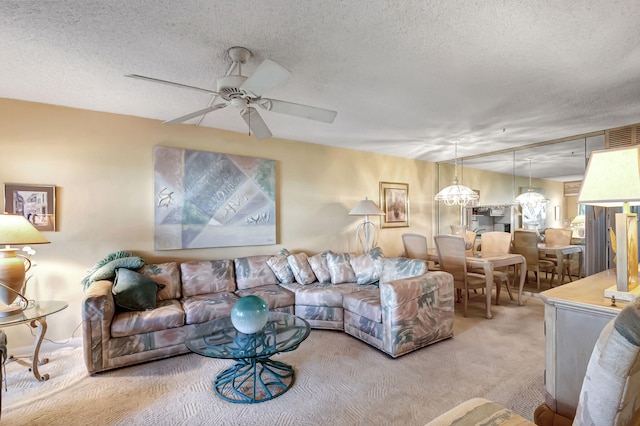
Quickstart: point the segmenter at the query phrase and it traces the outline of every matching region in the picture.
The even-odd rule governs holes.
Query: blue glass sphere
[[[257,296],[249,295],[240,298],[233,306],[231,310],[231,321],[234,327],[240,332],[246,334],[252,334],[257,332],[264,328],[268,318],[268,306],[265,300]]]

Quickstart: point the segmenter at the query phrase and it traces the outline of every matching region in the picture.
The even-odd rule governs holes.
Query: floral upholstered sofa
[[[405,258],[385,258],[377,247],[367,254],[358,256],[328,251],[310,257],[304,253],[291,254],[285,250],[274,256],[262,255],[223,260],[176,262],[149,265],[143,261],[126,264],[122,259],[108,264],[115,273],[108,279],[96,273],[87,281],[82,306],[84,355],[87,369],[91,374],[103,371],[189,352],[184,343],[186,335],[198,324],[229,315],[234,302],[242,296],[257,295],[267,301],[270,310],[291,313],[307,320],[312,328],[342,330],[391,356],[396,357],[452,336],[454,315],[453,278],[448,272],[428,271],[425,261]],[[139,288],[140,283],[154,289],[151,296],[145,295],[147,305],[130,306],[124,289]]]

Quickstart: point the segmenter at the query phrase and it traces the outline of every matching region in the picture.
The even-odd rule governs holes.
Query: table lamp
[[[589,161],[577,203],[603,207],[623,207],[623,213],[616,213],[615,221],[616,227],[616,285],[605,291],[605,297],[615,296],[616,300],[631,300],[640,293],[638,285],[638,232],[637,215],[630,212],[630,205],[640,205],[640,147],[626,147],[592,152]]]
[[[348,214],[353,215],[365,216],[365,220],[357,227],[356,234],[356,243],[357,247],[363,246],[363,252],[368,253],[375,245],[377,241],[377,230],[375,224],[369,221],[369,216],[384,216],[385,214],[374,202],[365,197],[365,200],[359,201],[356,205]]]
[[[5,213],[0,215],[0,244],[6,247],[0,250],[0,317],[13,315],[21,311],[26,307],[22,304],[13,304],[19,295],[23,302],[27,300],[21,292],[25,282],[25,275],[31,266],[31,261],[27,258],[16,253],[18,249],[10,246],[15,245],[37,244],[50,243],[42,235],[27,219],[20,215],[12,215]]]

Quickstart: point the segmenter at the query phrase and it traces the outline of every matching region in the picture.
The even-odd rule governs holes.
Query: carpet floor
[[[274,357],[296,367],[296,382],[288,392],[273,400],[257,404],[235,404],[223,401],[212,392],[212,381],[217,372],[233,364],[230,360],[209,359],[193,353],[89,376],[84,366],[81,343],[77,337],[63,346],[43,345],[41,357],[48,357],[50,362],[39,367],[41,374],[50,373],[50,380],[39,383],[28,369],[14,362],[6,364],[6,390],[2,390],[2,425],[196,425],[422,425],[447,410],[469,398],[480,396],[499,402],[531,420],[536,406],[544,401],[544,369],[543,302],[536,297],[524,296],[524,307],[510,301],[504,290],[500,306],[493,306],[494,320],[483,319],[483,296],[479,294],[472,299],[468,319],[456,312],[454,337],[398,358],[394,359],[341,332],[316,330],[295,350]]]

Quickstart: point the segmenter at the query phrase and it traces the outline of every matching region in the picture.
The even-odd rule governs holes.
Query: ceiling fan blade
[[[183,84],[149,77],[144,76],[135,74],[129,74],[124,76],[127,77],[157,83],[164,84],[176,87],[189,89],[198,91],[210,94],[218,95],[218,93],[212,90]]]
[[[175,119],[163,122],[163,124],[176,124],[181,123],[190,119],[206,114],[215,110],[223,108],[228,105],[224,103],[220,103],[222,104],[217,104],[191,113],[177,118]]]
[[[328,123],[333,123],[337,114],[336,111],[300,104],[273,99],[264,98],[256,103],[266,110],[295,116]]]
[[[272,134],[265,123],[260,116],[255,108],[248,107],[240,113],[242,117],[249,127],[257,139],[264,139],[268,138],[272,136]]]
[[[269,59],[267,59],[258,66],[254,72],[240,87],[258,96],[281,84],[293,74],[284,67]]]

